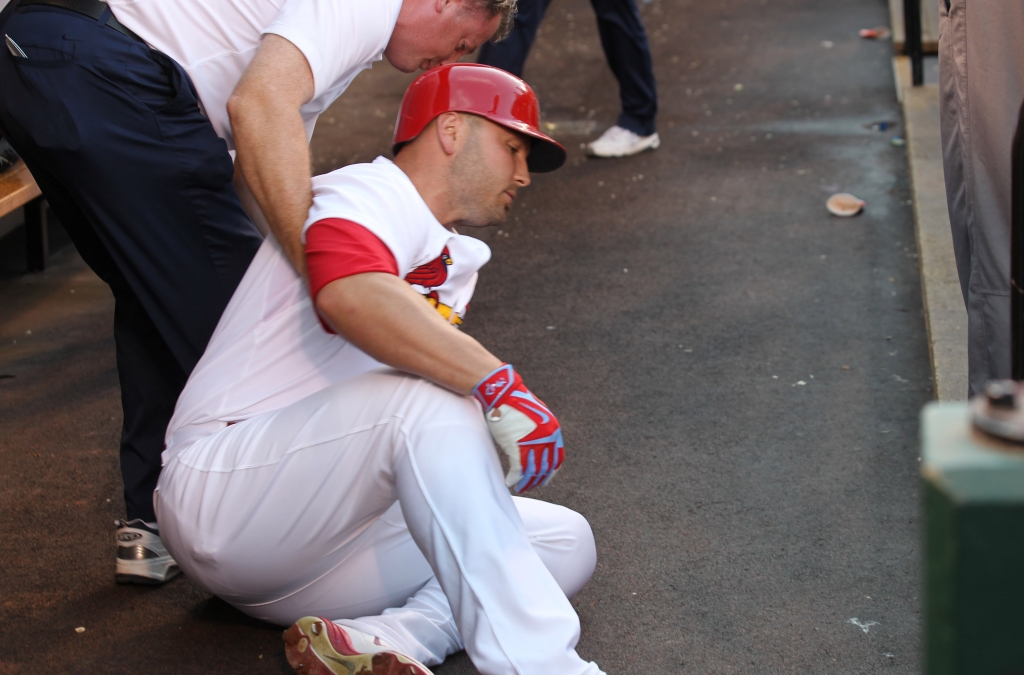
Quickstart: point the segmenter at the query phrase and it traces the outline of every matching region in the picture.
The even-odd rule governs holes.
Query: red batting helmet
[[[404,96],[395,127],[393,150],[396,154],[404,144],[416,138],[428,124],[442,113],[452,111],[474,114],[534,139],[528,157],[528,167],[531,172],[548,172],[556,169],[564,163],[566,154],[565,148],[539,130],[539,105],[534,91],[518,77],[497,68],[479,64],[453,63],[430,70],[418,77],[409,87]]]

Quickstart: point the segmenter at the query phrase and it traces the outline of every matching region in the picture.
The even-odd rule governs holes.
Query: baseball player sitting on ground
[[[564,453],[558,420],[507,365],[458,328],[490,249],[479,240],[458,234],[453,226],[484,226],[502,223],[519,189],[529,184],[529,171],[553,171],[565,161],[565,149],[538,131],[539,107],[533,91],[516,77],[485,65],[453,64],[429,71],[409,86],[395,127],[395,163],[382,158],[314,178],[314,202],[304,229],[309,289],[270,236],[256,255],[179,400],[171,423],[155,503],[164,540],[186,574],[248,615],[283,625],[288,662],[301,674],[427,675],[429,666],[464,648],[484,675],[594,675],[602,671],[576,654],[580,623],[568,601],[590,578],[596,561],[593,534],[583,516],[557,505],[508,495],[546,483],[560,466]],[[510,460],[505,482],[495,444]]]

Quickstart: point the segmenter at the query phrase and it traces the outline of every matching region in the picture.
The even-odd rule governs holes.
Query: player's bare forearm
[[[449,324],[426,300],[399,277],[384,273],[365,273],[336,280],[325,286],[317,296],[316,305],[321,316],[343,337],[377,360],[398,369],[416,374],[461,394],[468,394],[487,375],[503,363],[474,339]]]
[[[292,43],[272,33],[264,37],[256,55],[229,99],[227,107],[230,116],[236,151],[236,167],[263,214],[271,230],[289,259],[300,273],[304,273],[305,264],[300,234],[312,202],[310,159],[305,129],[299,107],[311,99],[314,91],[313,77],[304,56]]]

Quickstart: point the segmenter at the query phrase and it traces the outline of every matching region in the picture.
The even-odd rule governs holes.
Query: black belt
[[[97,20],[101,18],[108,9],[107,3],[99,0],[20,0],[18,6],[42,5],[62,8],[77,12]],[[144,42],[141,38],[118,21],[112,12],[106,22],[107,26],[130,38],[139,42]]]

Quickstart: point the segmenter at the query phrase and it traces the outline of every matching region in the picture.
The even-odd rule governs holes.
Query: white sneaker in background
[[[587,145],[587,151],[590,156],[610,158],[629,156],[639,153],[648,149],[657,149],[660,144],[660,139],[657,133],[647,136],[641,136],[620,126],[616,125],[606,130],[600,138]]]

